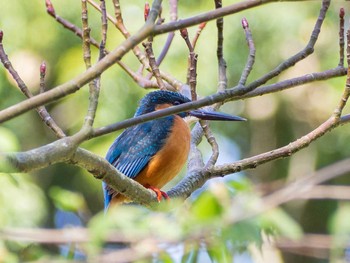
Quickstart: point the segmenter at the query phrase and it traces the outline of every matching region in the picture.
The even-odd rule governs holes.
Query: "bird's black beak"
[[[212,111],[198,110],[194,110],[189,112],[189,115],[196,117],[203,120],[211,120],[230,121],[246,121],[246,119],[238,116],[235,116],[219,112]]]

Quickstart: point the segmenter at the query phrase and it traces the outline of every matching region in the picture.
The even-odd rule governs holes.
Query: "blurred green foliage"
[[[249,242],[261,244],[261,229],[272,230],[292,238],[298,238],[302,231],[337,234],[348,227],[348,204],[337,209],[336,201],[321,202],[293,203],[285,206],[287,213],[279,209],[255,219],[234,224],[224,221],[235,211],[231,211],[228,200],[233,195],[252,195],[253,184],[271,182],[275,180],[294,180],[326,165],[349,156],[350,149],[347,145],[350,128],[344,125],[290,158],[269,163],[244,173],[249,179],[233,182],[222,188],[227,196],[218,195],[209,190],[201,194],[194,202],[171,213],[152,212],[140,207],[122,207],[105,218],[101,213],[93,218],[89,225],[97,243],[90,244],[90,253],[96,252],[104,236],[112,228],[132,237],[141,238],[151,234],[174,239],[203,231],[213,231],[214,242],[209,250],[210,257],[218,262],[231,261],[232,251],[245,250]],[[212,123],[214,133],[218,136],[222,154],[220,162],[228,162],[283,146],[310,131],[331,115],[344,87],[344,77],[306,85],[284,92],[226,104],[221,110],[230,113],[239,114],[250,120],[245,124]],[[82,59],[81,40],[60,25],[46,14],[43,0],[23,1],[2,1],[0,11],[0,27],[4,32],[4,46],[14,66],[34,94],[38,92],[39,66],[43,60],[47,62],[48,72],[46,82],[48,89],[62,83],[83,72],[85,67]],[[227,70],[230,87],[235,86],[245,65],[248,52],[240,22],[243,16],[248,19],[257,50],[255,66],[247,82],[260,77],[304,47],[308,40],[317,17],[321,1],[271,3],[270,4],[226,17],[224,30],[225,38],[224,54],[228,65]],[[56,207],[73,212],[82,206],[94,215],[102,210],[101,183],[87,172],[72,166],[60,164],[25,175],[0,174],[0,226],[30,226],[53,227]],[[116,65],[103,74],[100,101],[95,126],[108,125],[132,116],[139,100],[147,91],[138,87],[123,70]],[[56,138],[33,111],[4,123],[0,128],[0,151],[24,151],[52,142]],[[334,67],[338,64],[337,15],[342,1],[332,3],[313,55],[272,81],[276,81]],[[216,25],[212,20],[201,34],[196,51],[199,55],[198,66],[198,92],[202,96],[214,93],[217,85],[216,40]],[[69,134],[76,132],[82,125],[88,102],[88,90],[85,86],[77,93],[48,106],[49,111],[60,126]],[[188,51],[183,40],[178,33],[161,68],[180,80],[185,82]],[[0,110],[24,99],[8,73],[3,68],[0,72]],[[143,24],[143,1],[136,0],[131,3],[121,0],[124,22],[132,34]],[[37,251],[38,259],[44,252],[31,245],[10,245],[0,242],[0,261],[16,262],[18,252],[24,261],[34,259],[27,251]],[[80,26],[80,1],[53,1],[57,14]],[[179,18],[184,18],[213,9],[213,1],[180,1],[179,8]],[[119,132],[84,142],[82,147],[103,156]],[[89,7],[92,36],[100,40],[100,15]],[[112,50],[123,40],[122,36],[109,24],[107,48]],[[190,248],[184,256],[185,263],[198,257],[200,243],[186,245]],[[286,262],[325,262],[321,260],[285,255]],[[122,59],[136,72],[140,65],[131,53]],[[154,50],[157,55],[162,48],[167,35],[155,37]],[[169,4],[164,1],[163,15],[168,22]],[[206,157],[210,154],[210,147],[204,143],[201,147]],[[334,183],[349,184],[349,178],[334,179]],[[332,218],[330,231],[327,227],[328,218],[336,210]],[[160,258],[165,262],[170,262],[169,255],[163,254]],[[112,4],[108,1],[107,10],[113,15]],[[196,27],[188,29],[191,37],[195,34]],[[92,61],[96,61],[97,53],[94,49]],[[250,199],[244,199],[249,208]],[[224,5],[239,1],[226,1]]]

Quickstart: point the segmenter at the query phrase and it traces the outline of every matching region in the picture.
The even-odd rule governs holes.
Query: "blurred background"
[[[283,146],[309,132],[315,128],[329,117],[337,104],[345,85],[345,77],[317,82],[278,93],[225,104],[220,111],[242,116],[248,119],[248,123],[212,123],[221,150],[220,163],[231,162]],[[45,1],[1,0],[0,17],[0,28],[4,33],[3,44],[11,62],[34,94],[38,93],[40,63],[45,60],[48,69],[46,84],[49,89],[65,82],[83,72],[85,68],[80,39],[71,32],[65,29],[46,13]],[[224,55],[226,60],[229,87],[235,86],[245,65],[248,53],[245,36],[241,26],[241,18],[247,17],[256,47],[256,62],[247,83],[263,75],[304,47],[308,41],[319,12],[321,1],[296,1],[270,4],[226,17],[224,21]],[[0,174],[0,226],[30,226],[55,227],[56,208],[67,205],[61,200],[68,199],[66,194],[72,193],[78,205],[84,208],[85,216],[95,215],[103,209],[103,199],[100,182],[87,172],[74,166],[61,164],[27,174]],[[345,125],[327,134],[307,148],[288,158],[268,163],[253,170],[245,171],[239,175],[247,178],[257,185],[267,185],[295,180],[334,162],[349,157],[350,149],[347,144],[350,127]],[[124,71],[115,65],[103,74],[102,79],[100,100],[95,127],[108,125],[132,117],[140,99],[149,91],[138,87]],[[338,64],[338,10],[345,2],[336,0],[331,6],[321,31],[314,54],[274,79],[270,83],[332,68]],[[57,139],[41,121],[36,112],[32,111],[0,125],[0,151],[25,151],[51,142]],[[217,82],[216,43],[216,24],[212,20],[203,31],[199,39],[196,50],[198,54],[198,92],[201,97],[216,92]],[[304,231],[310,233],[328,233],[329,218],[338,206],[338,201],[293,201],[284,207],[296,221],[300,223]],[[78,92],[46,107],[66,134],[72,134],[79,130],[83,122],[88,103],[88,88],[84,87]],[[177,34],[161,69],[185,83],[188,51],[183,39]],[[25,99],[3,66],[0,70],[0,110]],[[143,11],[144,1],[136,0],[131,2],[121,1],[124,21],[131,34],[136,32],[143,23]],[[77,25],[81,25],[81,1],[52,0],[57,14]],[[214,1],[180,1],[178,15],[180,19],[214,9]],[[82,147],[103,157],[120,131],[85,142]],[[100,41],[100,15],[89,6],[89,17],[92,37]],[[119,45],[124,37],[109,23],[107,49],[111,50]],[[321,259],[302,258],[286,254],[285,262],[327,262]],[[126,63],[136,72],[140,65],[131,52],[121,60]],[[167,35],[156,36],[154,43],[155,55],[159,54]],[[169,2],[163,1],[163,17],[169,22]],[[350,178],[342,177],[331,182],[335,184],[349,184]],[[210,149],[205,142],[201,146],[205,156],[209,156]],[[110,14],[114,14],[111,1],[107,1],[107,9]],[[189,28],[190,37],[194,37],[197,27]],[[97,59],[97,50],[93,48],[93,62]],[[239,1],[224,1],[224,6]]]

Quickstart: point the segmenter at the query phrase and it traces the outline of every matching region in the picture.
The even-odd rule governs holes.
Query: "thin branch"
[[[40,66],[40,93],[42,93],[46,91],[46,88],[45,79],[47,67],[45,62],[43,61],[41,65]]]
[[[338,66],[341,67],[345,66],[344,65],[344,44],[345,46],[344,37],[344,17],[345,13],[344,8],[340,8],[339,15],[339,62]]]
[[[194,48],[192,44],[189,39],[188,32],[186,28],[180,30],[181,35],[185,42],[189,50],[189,64],[187,72],[187,83],[189,83],[190,87],[192,101],[197,101],[197,93],[196,89],[197,81],[197,59],[198,61],[197,54],[194,52]],[[219,154],[218,149],[218,145],[211,131],[209,125],[209,121],[199,121],[201,127],[201,131],[197,135],[202,137],[204,132],[208,142],[211,146],[213,152],[209,160],[205,166],[210,166],[214,165],[217,160]],[[189,172],[193,170],[199,164],[203,162],[202,156],[198,154],[199,151],[197,147],[198,144],[194,143],[192,139],[191,146],[191,152],[194,151],[190,155],[188,167],[189,167]],[[193,159],[196,157],[197,159]]]
[[[134,81],[136,83],[141,87],[145,89],[154,89],[159,88],[158,83],[154,80],[153,80],[146,78],[139,74],[134,72],[130,68],[126,66],[126,64],[121,61],[120,60],[119,65]],[[170,85],[166,82],[164,84],[167,90],[172,90],[173,88],[174,87]]]
[[[301,255],[309,257],[322,259],[329,260],[330,251],[334,245],[333,242],[333,237],[328,235],[314,234],[306,234],[299,240],[291,240],[287,238],[279,238],[271,244],[273,246],[285,252]]]
[[[308,191],[303,193],[299,196],[296,197],[296,199],[325,199],[342,200],[349,201],[350,199],[350,188],[349,186],[329,185],[317,185],[312,187],[313,188]]]
[[[340,123],[336,117],[332,116],[314,130],[300,138],[294,141],[283,147],[278,148],[268,152],[264,153],[248,158],[243,159],[237,162],[227,165],[217,166],[207,172],[213,177],[218,176],[223,176],[232,173],[237,172],[248,169],[253,169],[260,165],[270,161],[291,156],[291,155],[304,148],[317,139],[321,137],[327,132],[340,125]]]
[[[165,85],[160,74],[159,68],[158,68],[156,60],[154,54],[152,46],[152,40],[150,37],[143,45],[145,48],[147,59],[148,57],[149,64],[151,68],[152,73],[154,76],[157,82],[159,89],[163,90],[165,89]]]
[[[242,99],[249,98],[276,92],[295,87],[300,86],[304,84],[333,78],[343,76],[347,74],[347,68],[339,67],[319,72],[310,73],[302,76],[289,79],[285,80],[275,83],[260,87],[243,95],[238,98]]]
[[[82,12],[81,16],[82,20],[82,27],[83,33],[82,31],[83,52],[83,56],[85,64],[87,69],[91,67],[91,58],[90,39],[90,33],[91,29],[88,24],[88,12],[86,0],[81,0],[82,6]]]
[[[211,147],[212,151],[212,153],[210,157],[205,166],[205,169],[208,169],[214,166],[219,156],[219,146],[210,128],[209,123],[208,121],[200,121],[200,123],[204,132],[206,138],[208,142]]]
[[[263,198],[264,207],[267,209],[278,206],[284,203],[301,198],[305,199],[304,198],[308,196],[308,192],[312,190],[315,186],[330,180],[337,177],[347,174],[350,170],[349,159],[345,159],[332,164],[317,171],[310,175],[304,176],[300,179],[282,188]],[[328,196],[323,195],[324,199]],[[321,197],[319,193],[317,197]]]
[[[83,38],[83,33],[81,29],[73,24],[57,15],[54,8],[52,3],[51,0],[45,0],[46,2],[47,13],[52,17],[60,24],[65,28],[71,31],[78,36],[78,37]],[[97,47],[98,47],[98,42],[93,39],[90,39],[91,44]]]
[[[141,30],[138,33],[124,41],[121,45],[114,50],[103,59],[81,75],[74,78],[69,82],[65,83],[42,94],[36,96],[23,102],[18,103],[5,109],[0,112],[0,123],[17,116],[36,107],[59,99],[79,90],[85,84],[100,74],[105,70],[115,63],[117,63],[128,51],[144,39],[151,34],[162,33],[156,30],[158,27],[154,25],[154,21],[152,18],[152,22],[148,20]],[[251,84],[250,88],[235,87],[229,90],[210,96],[205,99],[196,101],[192,108],[205,106],[213,104],[217,102],[227,101],[245,93],[256,86]],[[215,13],[214,19],[217,15],[221,16],[227,13],[236,12],[262,4],[260,1],[251,1],[249,2],[242,2],[229,7],[227,9],[221,8],[218,12],[212,11],[205,13],[206,15]],[[153,2],[154,7],[152,10],[159,10],[161,0]],[[158,16],[158,11],[153,11],[153,17],[155,20]],[[171,25],[172,29],[179,27],[176,25]],[[212,17],[208,16],[206,20],[210,20]],[[183,27],[181,22],[180,28]],[[191,108],[189,106],[186,110]]]
[[[253,40],[251,31],[250,30],[248,22],[245,17],[242,20],[242,26],[245,32],[247,44],[249,48],[249,53],[247,61],[245,67],[242,72],[241,77],[239,81],[239,85],[245,85],[248,77],[253,67],[253,65],[255,61],[255,51],[256,53],[255,46]]]
[[[5,240],[21,242],[27,242],[47,244],[85,243],[91,242],[91,234],[89,230],[85,228],[72,228],[59,230],[57,229],[36,229],[14,228],[8,228],[0,230],[0,237]],[[321,250],[328,254],[328,250],[332,248],[332,237],[327,235],[313,234],[306,234],[299,240],[291,240],[287,238],[279,237],[267,245],[276,247],[279,249],[286,251],[291,251],[295,253],[296,250],[305,251]],[[117,231],[113,231],[103,240],[106,242],[133,242],[138,243],[138,240],[128,238],[124,235],[120,235]],[[153,242],[156,240],[151,240],[148,237],[147,242]],[[99,260],[106,259],[106,257],[98,257]],[[126,259],[121,254],[118,254],[120,258]],[[110,259],[112,255],[117,256],[114,254],[107,254]],[[126,252],[130,253],[130,251],[121,250],[120,252]],[[135,257],[129,258],[132,259],[136,259]],[[135,253],[137,251],[131,250]],[[119,257],[114,257],[115,259]]]
[[[218,91],[224,91],[227,87],[227,76],[226,71],[227,65],[223,55],[223,43],[224,39],[223,32],[224,22],[223,18],[219,18],[216,20],[217,34],[217,49],[218,69],[219,80],[218,83]],[[221,9],[222,7],[222,1],[220,0],[214,0],[216,10],[217,9]]]
[[[130,76],[134,79],[136,83],[138,83],[141,87],[146,88],[154,88],[159,87],[154,83],[156,82],[152,82],[138,74],[134,73],[126,64],[121,61],[116,61],[117,64]],[[58,16],[55,12],[52,3],[48,0],[46,1],[50,3],[47,9],[49,14],[53,14],[54,15],[50,15],[54,18],[58,18],[55,20],[64,26],[64,27],[68,29],[81,39],[83,38],[83,32],[80,28],[66,20]],[[137,46],[136,45],[133,49],[133,50],[135,54],[139,59],[143,63],[145,63],[146,58],[145,56]],[[100,48],[99,44],[94,38],[90,37],[90,44],[96,47],[96,48]],[[100,8],[95,2],[88,0],[90,4],[91,4],[95,7],[96,4],[98,6],[98,10],[101,12]],[[108,50],[104,50],[105,54],[107,54],[110,52]],[[128,38],[130,36],[129,32],[128,34]]]
[[[106,18],[110,21],[115,25],[118,23],[118,17],[117,20],[112,16],[104,11],[102,11],[101,5],[99,5],[95,2],[92,0],[87,0],[88,3],[98,11],[102,14],[105,13],[106,13]]]
[[[164,90],[165,88],[165,86],[162,79],[154,54],[152,45],[153,41],[153,36],[149,36],[148,39],[143,45],[145,49],[146,55],[148,59],[151,70],[153,75],[156,79],[159,89]],[[149,14],[149,5],[146,1],[144,9],[144,15],[145,21],[147,21]]]
[[[293,142],[292,142],[285,146],[251,157],[229,164],[215,166],[210,169],[204,170],[204,169],[195,171],[183,179],[178,185],[171,189],[168,193],[169,197],[173,196],[186,198],[194,191],[199,188],[209,179],[215,177],[222,177],[228,174],[235,173],[244,170],[253,169],[260,165],[270,161],[291,156],[293,154],[306,147],[311,143],[321,137],[326,133],[350,120],[348,116],[338,118],[338,112],[342,112],[344,98],[346,101],[349,95],[348,91],[348,87],[346,87],[338,106],[331,117],[314,130]],[[347,79],[350,79],[349,75]]]
[[[329,119],[323,123],[317,128],[308,134],[284,147],[279,148],[269,152],[265,153],[249,158],[240,161],[234,164],[228,165],[218,166],[212,169],[210,172],[213,176],[221,174],[222,175],[231,173],[239,171],[243,169],[255,168],[256,166],[278,158],[286,157],[307,146],[312,142],[342,123],[340,118],[342,111],[346,104],[349,98],[350,94],[350,71],[348,67],[348,72],[347,79],[344,91],[338,105],[334,111],[333,115]],[[347,55],[347,59],[350,60],[350,40],[348,37]],[[350,31],[348,31],[348,35],[350,35]]]
[[[175,31],[174,33],[173,31],[168,33],[168,36],[161,52],[156,61],[157,65],[159,66],[162,62],[166,55],[168,51],[169,50],[175,35]],[[178,0],[169,0],[170,10],[170,21],[173,22],[177,21],[178,17]]]
[[[41,106],[37,108],[37,113],[38,111],[39,115],[45,124],[53,131],[57,138],[62,138],[66,136],[64,132],[58,125],[51,116],[47,110],[45,106]],[[41,93],[45,92],[46,88],[45,79],[47,67],[45,62],[41,62],[43,63],[40,66],[40,93]]]
[[[126,39],[132,36],[130,34],[129,32],[125,26],[124,23],[122,15],[121,8],[119,0],[113,0],[114,9],[115,11],[115,15],[116,19],[111,20],[112,22],[116,27],[122,34]],[[132,48],[133,52],[138,59],[141,63],[143,65],[148,67],[148,63],[145,55],[137,45]],[[91,0],[88,0],[90,4],[92,4],[97,10],[101,12],[101,9]]]
[[[217,49],[218,71],[218,91],[224,91],[227,87],[226,62],[223,55],[223,41],[224,39],[223,34],[224,22],[223,18],[219,18],[216,20],[217,32]],[[208,121],[200,121],[201,126],[203,130],[205,136],[212,150],[212,154],[206,164],[204,169],[208,169],[214,166],[219,156],[219,147],[217,142],[210,128]],[[214,0],[216,10],[222,8],[222,0]],[[218,109],[221,104],[217,104],[212,108]]]
[[[18,73],[14,68],[7,55],[4,49],[2,39],[3,41],[3,31],[0,31],[0,58],[1,62],[14,79],[17,85],[23,94],[28,98],[34,97],[33,95]],[[38,106],[36,109],[40,117],[47,127],[51,129],[58,138],[61,138],[65,136],[65,134],[62,130],[56,123],[48,112],[44,106]],[[42,90],[45,85],[44,83],[44,79],[46,72],[46,63],[40,65],[40,85]]]
[[[92,137],[96,137],[128,127],[149,120],[166,116],[177,113],[210,105],[227,100],[226,92],[230,92],[232,96],[230,100],[237,100],[250,97],[254,97],[258,95],[262,95],[271,93],[298,86],[303,84],[321,80],[330,79],[334,77],[338,77],[343,76],[347,73],[347,69],[343,68],[336,68],[321,72],[313,73],[305,75],[262,87],[256,90],[250,92],[244,95],[240,95],[241,91],[238,87],[233,89],[211,95],[193,102],[183,104],[143,115],[136,118],[129,119],[116,123],[94,129]],[[341,119],[341,124],[346,124],[349,120],[345,115]]]
[[[186,28],[180,30],[181,35],[183,39],[184,39],[189,51],[189,60],[188,58],[189,63],[187,73],[187,82],[190,86],[191,93],[191,97],[192,101],[198,100],[197,99],[197,94],[196,90],[197,80],[197,66],[198,56],[194,51],[193,47],[189,39],[188,32]]]
[[[330,4],[330,0],[323,0],[319,15],[312,32],[309,41],[303,50],[300,51],[296,54],[286,60],[274,69],[263,76],[259,79],[254,81],[245,88],[250,91],[258,87],[280,74],[287,69],[294,65],[298,62],[304,59],[308,56],[313,53],[315,44],[318,38],[324,20],[328,9]]]
[[[193,47],[194,50],[196,46],[199,38],[201,34],[201,33],[206,26],[207,24],[207,22],[203,22],[198,26],[195,36],[193,38],[191,43]]]
[[[1,111],[0,112],[0,123],[15,117],[39,106],[55,101],[79,90],[85,84],[92,80],[121,59],[128,51],[138,44],[151,34],[153,29],[155,20],[158,16],[158,14],[162,0],[154,0],[150,15],[151,19],[148,19],[144,26],[134,35],[126,40],[102,59],[83,73],[69,81],[46,92],[11,106]]]
[[[128,119],[117,123],[94,129],[93,132],[89,138],[97,137],[115,131],[129,127],[133,125],[148,121],[154,119],[189,110],[213,104],[217,102],[221,102],[227,99],[226,92],[222,93],[218,93],[193,102],[184,104],[150,113],[134,118]],[[253,91],[245,95],[239,95],[242,91],[235,87],[234,91],[229,91],[235,100],[255,96],[254,94],[258,94],[261,95],[297,86],[305,83],[309,83],[318,80],[322,80],[345,75],[348,69],[340,68],[334,68],[336,69],[327,70],[323,72],[309,74],[263,87]],[[340,121],[340,124],[344,124],[350,121],[347,116],[343,116]],[[172,85],[177,85],[182,86],[182,83],[172,83]]]
[[[176,30],[179,30],[183,28],[187,28],[192,26],[197,25],[203,22],[207,22],[218,18],[237,13],[241,11],[249,9],[254,7],[263,5],[268,3],[280,1],[278,0],[251,0],[249,1],[242,1],[223,8],[217,9],[210,11],[185,19],[181,19],[181,21],[171,22],[160,25],[155,26],[153,33],[154,35],[158,35]]]
[[[90,37],[90,32],[91,30],[88,24],[88,13],[87,4],[86,0],[82,0],[82,20],[83,36],[82,40],[83,44],[83,56],[86,67],[88,70],[91,66],[91,60]],[[97,83],[97,79],[94,79],[89,82],[89,104],[83,127],[87,128],[92,127],[94,120],[97,107],[99,88]],[[104,51],[100,49],[100,53]]]
[[[334,117],[339,120],[339,119],[341,116],[343,110],[349,98],[350,94],[350,29],[348,29],[347,32],[347,59],[348,69],[346,83],[344,91],[341,99],[339,102],[338,106],[335,110],[334,113]]]

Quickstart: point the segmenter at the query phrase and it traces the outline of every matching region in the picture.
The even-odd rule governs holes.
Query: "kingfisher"
[[[246,120],[243,118],[213,111],[197,110],[183,112],[153,120],[130,127],[126,129],[118,136],[110,147],[105,158],[111,164],[119,171],[128,177],[136,181],[145,187],[151,189],[156,192],[158,201],[163,198],[168,198],[165,192],[160,190],[163,186],[173,179],[180,171],[187,160],[190,148],[190,130],[188,125],[183,119],[189,116],[193,116],[205,120],[244,121]],[[158,90],[149,93],[141,100],[134,116],[138,116],[155,111],[185,103],[192,101],[179,93],[163,90]],[[103,182],[104,200],[105,211],[110,206],[130,201],[123,195],[119,193]]]

